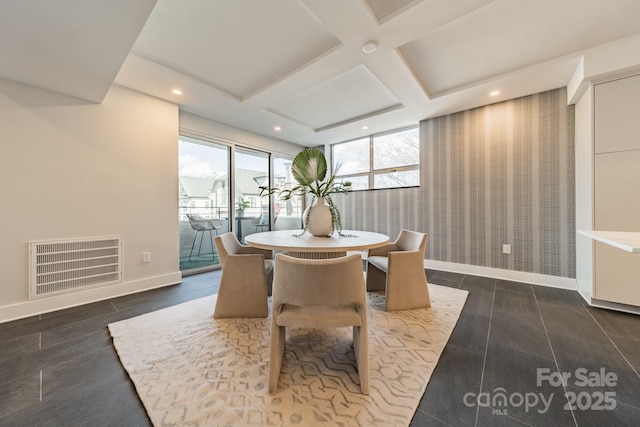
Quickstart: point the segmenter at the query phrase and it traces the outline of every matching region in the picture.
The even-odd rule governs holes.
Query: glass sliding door
[[[269,154],[237,148],[236,147],[234,159],[234,200],[235,208],[233,229],[240,242],[244,242],[244,237],[257,232],[270,231],[270,222],[269,196],[261,196],[259,186],[269,186]]]
[[[179,140],[179,213],[180,235],[180,270],[194,272],[220,264],[212,237],[230,231],[230,192],[229,188],[230,156],[230,148],[222,145],[181,136]]]
[[[302,229],[302,222],[303,202],[302,197],[295,196],[288,200],[282,200],[276,195],[274,198],[274,230],[293,229]],[[289,189],[296,186],[297,182],[292,178],[291,169],[292,159],[283,158],[274,156],[273,186],[282,190]]]

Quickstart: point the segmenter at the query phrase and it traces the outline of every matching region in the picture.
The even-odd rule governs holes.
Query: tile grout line
[[[39,401],[42,402],[43,392],[43,372],[44,371],[40,370],[39,375]],[[39,335],[39,339],[38,350],[42,350],[42,333],[41,331],[37,334]]]
[[[488,348],[489,334],[490,332],[492,315],[493,315],[495,297],[496,291],[502,291],[519,294],[524,295],[530,294],[526,292],[513,291],[506,289],[497,289],[497,280],[499,279],[494,279],[495,283],[494,284],[494,293],[493,291],[494,298],[492,302],[492,306],[487,341],[487,350]],[[531,425],[522,420],[515,418],[507,413],[504,417],[508,418],[514,421],[520,425],[531,427]],[[485,361],[486,359],[486,351],[485,353]],[[479,414],[479,406],[478,408],[478,416]],[[477,419],[476,424],[477,426]],[[533,294],[533,288],[532,291]]]
[[[552,354],[554,363],[556,367],[556,372],[561,373],[553,347],[551,343],[546,325],[539,306],[539,302],[537,298],[537,295],[534,287],[534,298],[542,324],[544,329],[548,344]],[[578,427],[577,419],[576,419],[574,411],[570,405],[569,407],[570,411],[576,427]],[[563,397],[567,398],[567,392],[566,385],[563,380],[562,385],[564,393]]]
[[[605,335],[607,338],[622,357],[625,361],[636,374],[640,379],[640,375],[633,365],[631,363],[624,354],[619,348],[595,317],[587,307],[584,308]]]
[[[436,420],[444,425],[448,427],[452,427],[451,425],[435,416],[434,415],[427,412],[419,408],[416,410],[416,414],[419,411],[427,415],[427,416]],[[413,422],[413,417],[410,423]],[[415,413],[414,416],[415,418]]]
[[[492,296],[492,302],[490,314],[489,319],[489,323],[487,332],[487,336],[483,361],[483,365],[481,375],[480,386],[479,393],[482,393],[486,363],[487,356],[490,336],[491,330],[491,326],[493,314],[495,298],[495,285],[494,290]],[[476,407],[476,414],[474,426],[478,426],[478,422],[480,407],[478,404]]]
[[[423,412],[423,413],[432,418],[438,421],[444,425],[448,427],[452,427],[451,425],[432,414],[428,412],[423,410],[418,407],[416,412],[419,411]],[[464,276],[463,279],[457,285],[454,289],[460,289],[460,287],[463,281],[464,281]],[[438,283],[435,283],[431,281],[427,278],[428,282],[432,284],[435,284],[439,286],[449,286],[447,285],[438,285]],[[423,398],[426,394],[426,389],[422,396]],[[462,310],[464,310],[464,304],[463,306],[460,315],[462,315]],[[446,345],[449,345],[448,341]],[[465,303],[466,305],[466,301],[465,299]],[[453,331],[452,329],[452,333],[453,335]]]

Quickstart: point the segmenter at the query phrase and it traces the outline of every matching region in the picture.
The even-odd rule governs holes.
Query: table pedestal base
[[[293,257],[307,259],[330,259],[342,257],[346,256],[346,251],[340,252],[304,252],[288,251],[287,254]]]

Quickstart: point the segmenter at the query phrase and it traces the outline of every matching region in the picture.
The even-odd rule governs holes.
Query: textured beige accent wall
[[[345,228],[362,228],[395,236],[402,227],[428,232],[430,236],[426,259],[571,278],[575,278],[575,211],[574,106],[567,106],[566,89],[562,88],[517,99],[423,121],[420,125],[422,171],[420,188],[355,192],[347,197],[339,197],[337,202],[342,209]],[[502,244],[511,244],[511,254],[502,254]]]

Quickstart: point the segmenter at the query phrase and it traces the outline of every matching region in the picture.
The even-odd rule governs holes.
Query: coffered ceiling
[[[270,137],[310,146],[347,140],[367,134],[414,125],[423,119],[567,85],[585,49],[640,34],[640,0],[158,0],[24,0],[0,2],[0,77],[100,103],[113,83],[179,104],[182,110]],[[376,50],[366,54],[362,47],[370,41]],[[501,95],[488,97],[496,89]],[[177,87],[183,95],[171,93]]]

